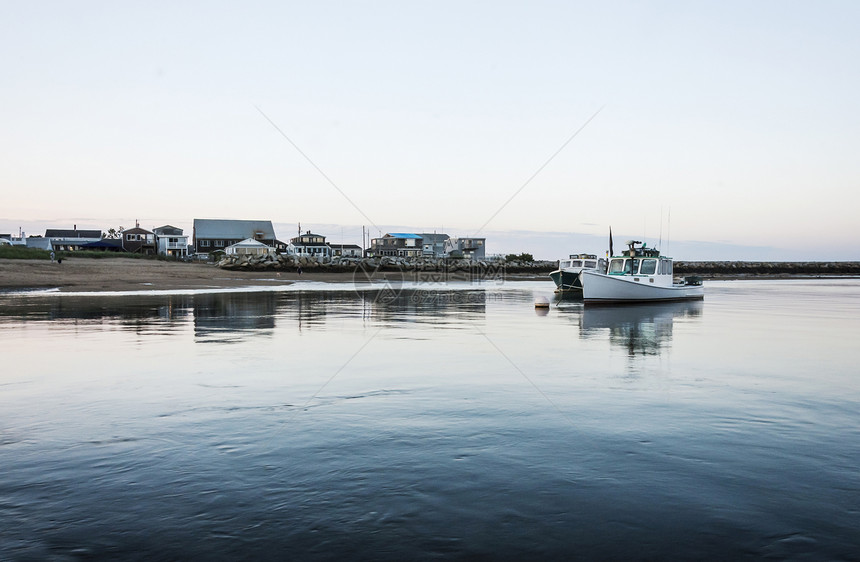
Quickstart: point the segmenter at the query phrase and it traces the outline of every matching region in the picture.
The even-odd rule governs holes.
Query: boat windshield
[[[618,275],[624,273],[624,262],[627,260],[621,259],[611,259],[610,262],[608,272],[610,274],[614,274]]]
[[[582,261],[580,260],[574,260],[571,262],[571,266],[574,267],[582,267]]]
[[[642,261],[640,268],[640,274],[647,275],[652,275],[656,272],[657,264],[657,259],[646,259]]]
[[[565,261],[561,261],[560,264],[559,268],[561,269],[565,268],[570,267],[570,261],[566,260]]]
[[[584,262],[584,267],[594,269],[592,268],[596,268],[597,264],[596,261],[588,260]]]

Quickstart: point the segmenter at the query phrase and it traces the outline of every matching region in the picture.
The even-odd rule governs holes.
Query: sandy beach
[[[299,279],[332,282],[352,282],[352,273],[337,273],[305,272],[300,276],[296,272],[252,271],[227,271],[210,264],[173,262],[140,259],[114,258],[107,259],[67,258],[61,263],[39,260],[0,259],[0,290],[45,289],[58,289],[65,292],[161,290],[208,289],[283,285]]]
[[[351,283],[368,279],[363,272],[330,272],[308,267],[300,276],[296,271],[255,271],[225,270],[211,264],[158,261],[154,260],[121,258],[92,259],[88,258],[67,258],[61,263],[39,260],[0,259],[0,291],[39,289],[57,289],[63,292],[83,292],[212,289],[281,286],[296,282],[309,282]],[[548,280],[547,275],[521,274],[506,275],[506,280]],[[393,279],[403,279],[395,272],[378,274]]]

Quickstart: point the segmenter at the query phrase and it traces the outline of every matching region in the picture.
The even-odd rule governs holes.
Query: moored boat
[[[689,277],[679,281],[674,280],[672,257],[661,256],[659,250],[647,247],[642,242],[631,240],[627,242],[628,248],[621,255],[610,257],[606,272],[583,270],[580,275],[584,304],[594,304],[603,303],[610,304],[667,301],[695,300],[704,298],[704,288],[699,277]]]
[[[571,254],[568,259],[559,260],[559,266],[557,270],[551,272],[549,275],[557,286],[556,293],[567,293],[582,294],[582,285],[580,279],[580,273],[584,270],[601,271],[605,271],[605,260],[599,259],[593,254]]]

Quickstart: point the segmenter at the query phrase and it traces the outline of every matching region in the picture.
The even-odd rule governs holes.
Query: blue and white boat
[[[583,270],[580,275],[583,298],[586,305],[602,303],[613,304],[647,302],[695,300],[704,298],[704,288],[699,277],[689,277],[675,282],[673,270],[673,258],[661,256],[659,250],[647,247],[640,241],[631,240],[627,242],[628,248],[620,255],[610,257],[606,272]]]
[[[580,279],[580,273],[584,270],[605,271],[606,263],[604,259],[598,259],[596,255],[590,254],[571,254],[568,259],[559,260],[559,266],[557,270],[551,272],[549,275],[557,286],[556,293],[566,293],[581,294],[582,290],[582,285]]]

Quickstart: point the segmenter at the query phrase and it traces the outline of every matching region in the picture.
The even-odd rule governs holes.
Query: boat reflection
[[[580,338],[603,337],[608,330],[610,344],[626,350],[629,356],[644,355],[658,355],[671,344],[674,322],[678,319],[699,317],[702,313],[703,301],[643,304],[618,307],[583,307],[580,319]]]

